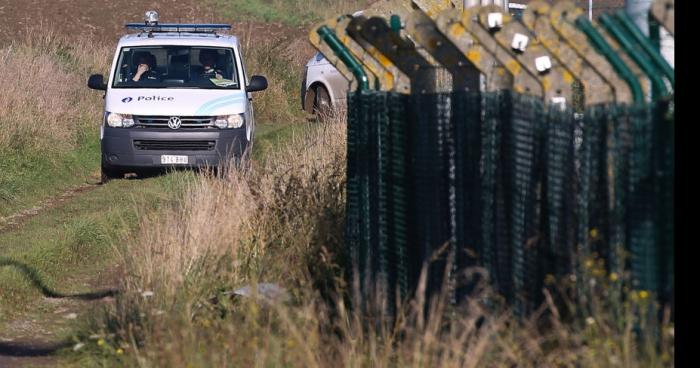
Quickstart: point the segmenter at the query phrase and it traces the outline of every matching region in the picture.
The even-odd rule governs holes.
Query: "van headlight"
[[[105,120],[106,124],[110,127],[121,128],[128,128],[134,126],[135,123],[132,115],[114,113],[106,112],[105,115]]]
[[[225,129],[230,128],[228,129],[238,128],[242,127],[245,123],[245,119],[244,114],[232,114],[234,115],[217,116],[214,125],[221,129]]]

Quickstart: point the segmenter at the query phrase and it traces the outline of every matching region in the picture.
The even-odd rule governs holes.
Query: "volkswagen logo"
[[[168,122],[168,127],[174,130],[179,129],[181,126],[181,119],[178,117],[171,117]]]

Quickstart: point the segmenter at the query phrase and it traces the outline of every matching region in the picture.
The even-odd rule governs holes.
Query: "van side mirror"
[[[100,74],[95,74],[90,76],[87,83],[88,87],[92,89],[105,91],[107,90],[107,86],[104,82],[104,77]]]
[[[251,77],[251,81],[250,82],[246,88],[246,92],[253,92],[262,91],[266,89],[267,89],[268,85],[267,79],[263,76],[262,76],[255,75]]]

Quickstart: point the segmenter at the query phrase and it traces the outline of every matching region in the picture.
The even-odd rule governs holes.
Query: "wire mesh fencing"
[[[673,300],[673,114],[668,102],[663,101],[644,107],[610,104],[589,106],[579,122],[570,108],[543,104],[542,99],[505,90],[496,92],[465,92],[400,94],[391,92],[360,91],[349,94],[348,153],[347,242],[353,261],[352,279],[359,283],[362,296],[380,291],[391,298],[410,296],[418,287],[422,270],[427,270],[425,283],[428,295],[447,291],[456,304],[467,298],[476,281],[463,279],[464,270],[477,266],[487,269],[489,281],[519,315],[525,315],[540,305],[546,276],[563,277],[583,274],[585,260],[596,256],[604,259],[608,273],[631,271],[635,289],[651,291],[664,303]]]

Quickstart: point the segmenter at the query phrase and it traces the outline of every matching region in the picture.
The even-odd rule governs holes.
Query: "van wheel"
[[[323,86],[316,87],[314,108],[314,112],[321,121],[326,120],[330,116],[331,110],[331,105],[330,96],[328,90]]]
[[[107,168],[103,165],[101,168],[101,184],[105,184],[111,180],[115,179],[119,179],[123,178],[123,174],[122,174],[118,171]]]
[[[314,87],[315,88],[311,88],[305,93],[304,98],[304,111],[305,111],[309,114],[314,114],[315,110],[316,98],[316,88]]]

